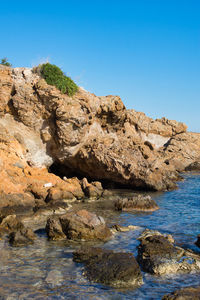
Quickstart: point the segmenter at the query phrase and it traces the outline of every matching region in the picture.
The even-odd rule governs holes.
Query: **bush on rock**
[[[53,85],[54,86],[58,89],[64,94],[69,94],[67,95],[72,96],[77,92],[78,88],[78,87],[70,77],[68,77],[65,75],[64,74],[60,68],[55,65],[48,63],[41,65],[41,69],[40,71],[42,76],[46,81],[49,85]]]

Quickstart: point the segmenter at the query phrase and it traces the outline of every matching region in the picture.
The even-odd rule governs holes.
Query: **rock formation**
[[[134,189],[153,190],[167,190],[175,187],[175,181],[179,179],[178,173],[194,165],[199,167],[200,155],[200,135],[186,132],[187,127],[182,123],[165,119],[165,118],[154,120],[142,113],[126,109],[120,97],[114,96],[98,97],[80,88],[78,92],[71,98],[63,94],[53,86],[49,86],[34,70],[26,68],[17,68],[13,69],[0,65],[0,192],[3,200],[0,205],[8,206],[14,200],[13,204],[33,207],[35,199],[54,200],[58,197],[81,198],[84,194],[84,188],[88,196],[98,197],[103,193],[96,184],[84,186],[81,181],[74,182],[64,181],[59,177],[72,177],[77,175],[81,178],[85,177],[92,181],[112,182],[119,186],[123,185]],[[49,169],[53,170],[54,174],[48,172]]]
[[[182,273],[200,272],[200,256],[193,253],[182,248],[173,245],[173,240],[171,236],[166,236],[156,231],[146,229],[139,238],[140,244],[138,247],[138,261],[141,265],[144,271],[154,274],[159,275]]]
[[[143,283],[142,276],[139,265],[138,264],[132,253],[115,253],[110,250],[106,250],[99,248],[89,247],[85,247],[80,249],[73,253],[73,260],[77,262],[83,262],[85,265],[85,270],[84,274],[86,275],[88,279],[92,281],[97,282],[115,287],[122,288],[133,287],[137,287]]]
[[[121,198],[115,201],[115,209],[119,211],[154,211],[158,209],[160,209],[159,208],[155,201],[148,195],[138,195],[136,193],[133,197],[129,198]]]
[[[111,238],[112,234],[110,230],[105,223],[104,219],[100,216],[97,216],[96,214],[89,212],[85,210],[80,210],[77,212],[70,212],[59,217],[52,216],[47,220],[46,229],[49,239],[54,240],[59,240],[66,239],[74,241],[106,241]]]

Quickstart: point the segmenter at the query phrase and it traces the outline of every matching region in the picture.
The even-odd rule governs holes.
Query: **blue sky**
[[[2,1],[0,11],[1,40],[0,53],[0,58],[7,56],[15,68],[24,66],[31,67],[47,60],[59,66],[81,86],[97,95],[117,94],[121,97],[127,108],[132,108],[138,111],[144,111],[149,117],[158,118],[164,116],[170,119],[174,119],[185,122],[191,131],[200,131],[199,115],[200,111],[200,0],[195,0],[114,0],[95,0],[31,1]]]

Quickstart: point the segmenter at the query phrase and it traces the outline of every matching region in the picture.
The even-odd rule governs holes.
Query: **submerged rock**
[[[149,230],[139,238],[140,244],[138,247],[138,261],[141,265],[144,271],[154,274],[161,275],[167,274],[182,273],[189,273],[195,271],[200,271],[200,257],[191,253],[190,252],[179,247],[174,246],[171,237],[167,237],[157,232]]]
[[[92,281],[97,282],[115,287],[121,287],[126,288],[140,285],[143,283],[142,276],[139,266],[137,262],[132,253],[115,253],[110,250],[104,250],[100,248],[95,248],[91,247],[89,248],[82,248],[78,250],[73,253],[73,260],[77,262],[81,262],[85,263],[85,270],[84,274],[88,279]]]
[[[133,198],[118,199],[115,203],[115,209],[120,211],[153,211],[159,209],[159,208],[155,201],[148,195],[137,195],[137,194],[132,197]]]
[[[173,292],[167,295],[163,296],[162,300],[200,300],[200,286],[196,286],[198,287],[189,287],[183,288],[179,290]]]
[[[61,239],[66,238],[70,240],[81,241],[98,240],[105,241],[109,239],[112,235],[110,230],[105,223],[103,218],[85,210],[81,210],[77,212],[71,212],[56,218],[53,216],[48,219],[46,227],[47,234],[50,239]]]
[[[121,226],[117,224],[116,224],[112,226],[111,230],[113,233],[120,232],[127,232],[132,231],[139,230],[143,227],[133,225],[123,226]]]
[[[46,278],[45,277],[45,282],[52,287],[54,287],[59,286],[63,284],[64,278],[61,272],[57,270],[53,270],[49,271]]]

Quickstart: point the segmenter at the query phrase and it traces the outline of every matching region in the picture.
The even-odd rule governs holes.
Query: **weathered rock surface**
[[[45,81],[36,73],[32,69],[20,68],[11,69],[0,65],[0,159],[0,193],[24,193],[30,190],[36,198],[49,199],[53,200],[57,197],[82,197],[83,192],[76,184],[76,189],[60,188],[60,192],[56,191],[57,187],[64,184],[62,179],[57,176],[48,173],[47,169],[54,164],[58,174],[62,168],[63,176],[67,177],[77,175],[95,180],[102,180],[139,189],[152,190],[167,190],[175,187],[175,181],[180,178],[177,171],[182,171],[198,162],[200,157],[200,135],[186,132],[187,127],[182,123],[168,120],[164,118],[155,120],[148,118],[145,114],[131,110],[126,110],[119,96],[98,97],[80,88],[76,95],[72,98],[62,94],[55,87],[47,85]],[[93,183],[85,188],[85,192],[90,197],[100,197],[102,193],[98,186]],[[45,184],[52,183],[51,192]]]
[[[163,296],[162,300],[195,300],[200,300],[200,287],[198,286],[196,287],[189,287],[183,288],[167,295]]]
[[[119,211],[154,211],[158,209],[160,209],[159,208],[155,201],[148,195],[147,196],[143,195],[139,195],[135,194],[132,198],[124,198],[118,199],[115,203],[115,209]]]
[[[140,244],[138,247],[138,261],[141,265],[144,271],[154,274],[160,275],[177,273],[181,273],[200,272],[200,257],[190,252],[179,247],[174,246],[171,236],[165,236],[161,234],[150,230],[146,230],[140,237]]]
[[[110,250],[104,250],[100,248],[86,247],[78,250],[73,253],[73,260],[77,262],[81,262],[85,263],[85,271],[84,273],[87,278],[92,281],[101,283],[106,285],[110,285],[116,287],[121,287],[126,288],[140,285],[143,283],[142,276],[139,266],[137,262],[132,253],[115,253]]]
[[[77,212],[70,212],[66,214],[59,217],[52,216],[48,219],[46,227],[47,234],[50,239],[54,240],[67,239],[77,241],[88,241],[92,240],[101,241],[105,241],[110,238],[112,234],[109,228],[107,227],[103,218],[93,213],[91,213],[85,210],[81,210]]]

